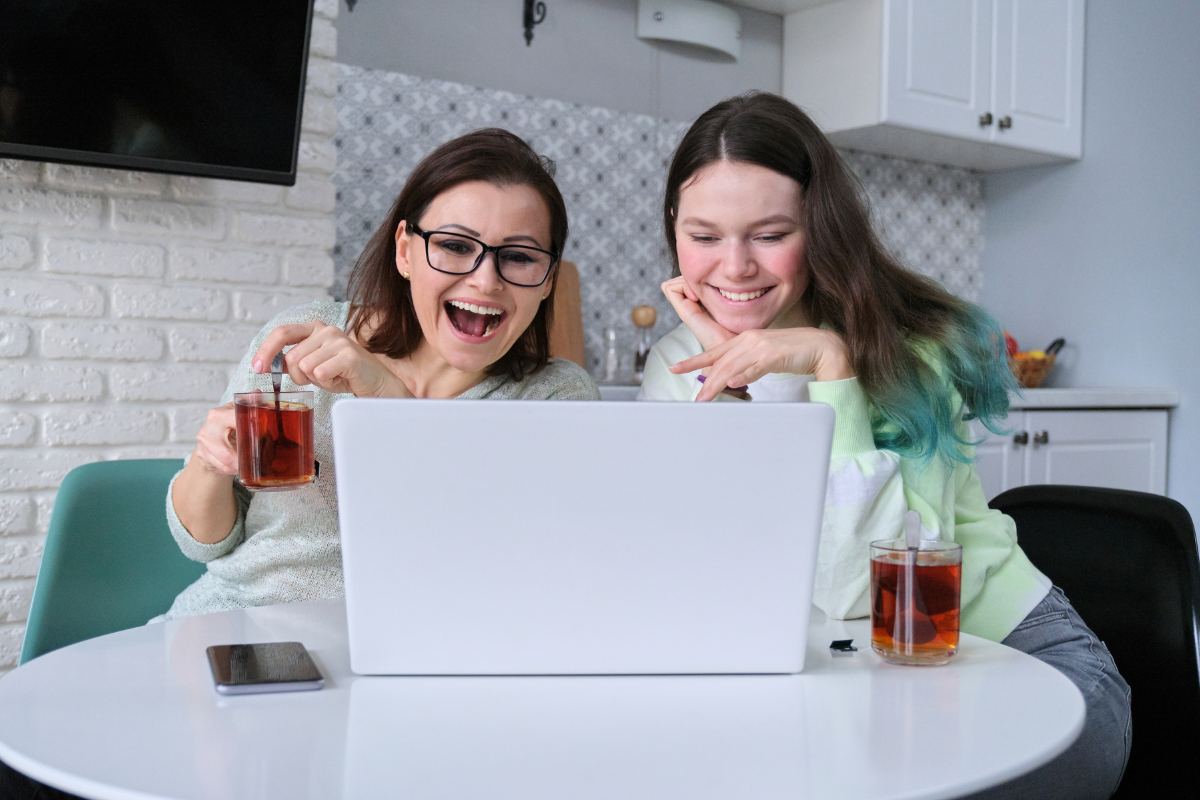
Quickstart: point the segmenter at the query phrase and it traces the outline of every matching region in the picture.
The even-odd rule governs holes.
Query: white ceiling
[[[791,12],[815,6],[826,4],[835,0],[721,0],[727,5],[745,7],[782,15]]]

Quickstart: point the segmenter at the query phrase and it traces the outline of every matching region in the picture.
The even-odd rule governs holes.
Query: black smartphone
[[[324,680],[305,647],[300,642],[274,642],[270,643],[209,646],[207,652],[216,691],[225,695],[275,692],[315,690],[324,687]]]

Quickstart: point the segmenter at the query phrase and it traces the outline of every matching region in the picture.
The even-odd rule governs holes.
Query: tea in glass
[[[315,468],[313,444],[313,392],[309,391],[240,393],[235,395],[236,437],[239,469],[238,480],[251,491],[281,491],[299,488],[315,480]]]
[[[961,544],[936,541],[921,541],[917,550],[907,550],[904,539],[871,543],[870,579],[873,650],[890,663],[917,665],[946,664],[957,651],[959,636],[961,573]]]

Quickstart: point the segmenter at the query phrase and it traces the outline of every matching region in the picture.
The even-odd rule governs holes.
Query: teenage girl
[[[1128,757],[1131,733],[1129,689],[1105,648],[1062,594],[1021,552],[1013,519],[988,508],[976,469],[968,419],[996,430],[1007,415],[1010,377],[1000,329],[987,313],[898,264],[883,248],[871,227],[859,186],[832,145],[800,109],[777,95],[753,94],[721,102],[702,115],[684,137],[672,160],[666,187],[663,223],[677,271],[662,287],[683,323],[652,349],[644,372],[643,398],[664,401],[816,401],[834,406],[836,421],[814,601],[832,619],[868,615],[868,542],[898,537],[906,510],[920,512],[923,537],[959,542],[963,549],[961,630],[1023,651],[1059,669],[1079,687],[1088,706],[1084,732],[1067,752],[1042,768],[984,794],[989,797],[1106,798],[1116,789]]]

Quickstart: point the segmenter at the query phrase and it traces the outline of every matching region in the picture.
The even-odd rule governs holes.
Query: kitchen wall
[[[345,64],[454,82],[661,118],[689,121],[722,98],[752,89],[780,92],[782,74],[782,16],[737,8],[742,20],[742,55],[736,62],[680,45],[643,41],[636,37],[637,0],[546,0],[547,18],[535,28],[532,44],[527,47],[523,37],[522,4],[519,0],[358,0],[350,12],[344,0],[339,18],[339,59]]]
[[[333,223],[336,113],[336,0],[316,0],[297,185],[285,187],[0,159],[0,673],[16,665],[55,491],[64,475],[77,465],[110,458],[179,457],[189,452],[205,415],[224,390],[231,370],[258,329],[281,308],[327,296],[334,272],[329,252],[336,237]]]
[[[1200,352],[1200,316],[1196,309],[1200,291],[1200,153],[1200,98],[1196,89],[1200,68],[1200,5],[1191,0],[1109,0],[1087,4],[1083,161],[1068,165],[991,175],[986,178],[987,242],[982,264],[988,280],[981,299],[1027,347],[1041,347],[1060,334],[1069,341],[1049,386],[1159,386],[1179,389],[1182,403],[1171,415],[1168,492],[1200,519]]]
[[[565,256],[579,266],[584,330],[589,370],[599,376],[605,328],[615,327],[628,381],[635,339],[629,311],[644,303],[659,309],[658,337],[679,323],[658,285],[670,275],[670,264],[661,228],[661,202],[666,166],[689,123],[383,71],[341,65],[338,98],[337,230],[335,295],[340,296],[353,263],[391,205],[412,168],[437,145],[470,130],[487,126],[508,127],[554,160],[573,228]],[[961,297],[976,299],[982,280],[978,262],[983,246],[982,177],[962,170],[856,153],[844,154],[866,187],[884,240],[912,267],[937,279]]]

